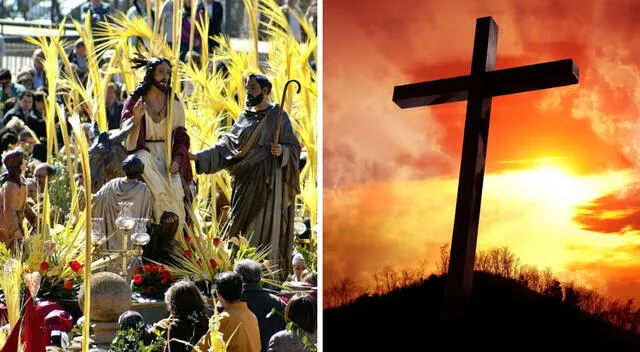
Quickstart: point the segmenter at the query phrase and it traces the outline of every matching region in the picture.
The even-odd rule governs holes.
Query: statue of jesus
[[[125,101],[121,118],[121,124],[133,123],[134,127],[125,141],[125,146],[129,153],[134,153],[139,156],[145,166],[142,177],[153,195],[153,211],[155,219],[160,219],[165,211],[177,214],[179,223],[184,225],[186,218],[185,204],[190,204],[192,197],[190,185],[193,179],[188,153],[190,142],[185,125],[185,116],[183,104],[177,97],[169,97],[171,90],[171,65],[168,59],[155,57],[145,62],[138,59],[134,60],[134,68],[146,66],[146,72],[143,80]],[[167,174],[166,143],[171,143],[171,164]],[[170,112],[172,118],[171,135],[166,137],[167,117]],[[174,99],[172,111],[168,112],[170,104],[170,99]],[[183,227],[179,225],[178,232]]]

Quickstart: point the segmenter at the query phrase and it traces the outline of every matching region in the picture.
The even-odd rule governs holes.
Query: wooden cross
[[[453,320],[465,319],[470,301],[484,174],[492,97],[574,84],[578,83],[578,69],[572,59],[550,62],[495,71],[498,27],[492,17],[485,17],[477,19],[470,75],[399,86],[394,87],[393,101],[401,108],[408,108],[467,100],[467,105],[460,172],[455,217],[451,247],[444,311],[446,318]]]

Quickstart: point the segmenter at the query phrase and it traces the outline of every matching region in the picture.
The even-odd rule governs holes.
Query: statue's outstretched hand
[[[145,104],[142,98],[140,98],[136,103],[133,108],[133,121],[136,126],[141,119],[144,114]]]

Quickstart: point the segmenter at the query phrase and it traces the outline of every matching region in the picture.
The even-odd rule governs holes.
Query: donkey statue
[[[92,184],[92,191],[96,192],[106,183],[112,179],[125,176],[125,174],[121,164],[126,158],[128,154],[121,142],[133,131],[133,125],[129,119],[122,125],[120,129],[111,135],[107,132],[100,132],[95,121],[92,123],[92,136],[98,136],[94,140],[88,152],[89,156],[90,168]],[[151,224],[148,228],[148,232],[151,236],[151,240],[143,249],[143,262],[153,261],[164,263],[168,262],[173,245],[172,241],[178,228],[178,222],[177,215],[171,212],[165,211],[157,222]]]
[[[113,178],[126,176],[121,164],[127,156],[127,152],[122,142],[129,134],[133,128],[133,124],[129,123],[125,123],[120,129],[110,136],[108,132],[99,132],[96,120],[92,124],[92,136],[98,136],[94,140],[88,152],[92,184],[91,188],[94,193],[107,182]]]

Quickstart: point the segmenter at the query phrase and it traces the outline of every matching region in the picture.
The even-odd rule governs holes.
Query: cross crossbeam
[[[551,62],[486,72],[484,79],[485,83],[484,92],[488,97],[519,93],[575,84],[578,83],[579,71],[572,59],[565,59]],[[468,99],[471,75],[463,76],[398,86],[394,88],[393,100],[400,108],[408,108],[464,101]]]

